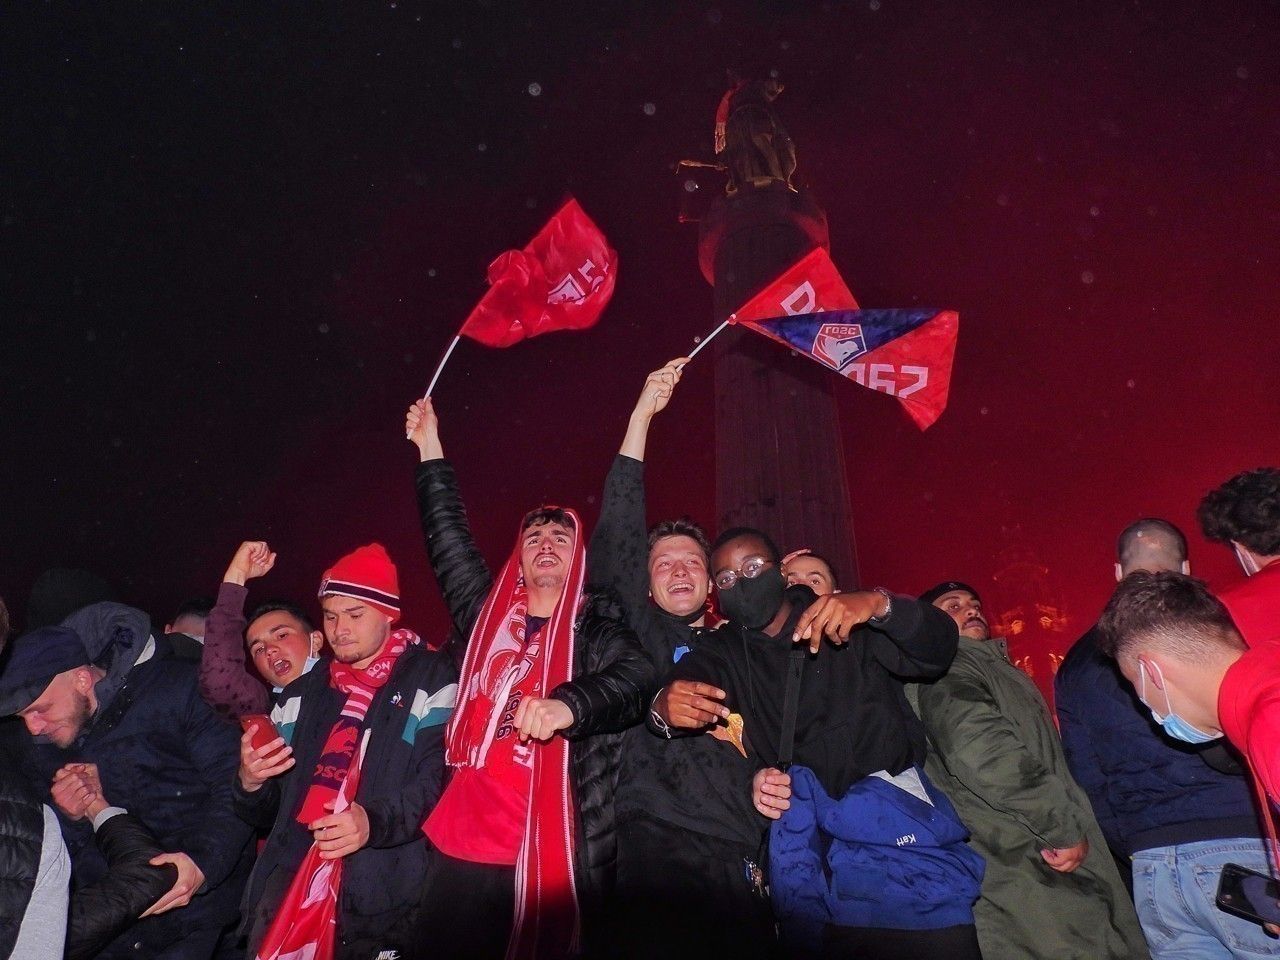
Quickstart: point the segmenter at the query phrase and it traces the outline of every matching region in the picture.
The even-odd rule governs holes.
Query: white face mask
[[[1260,567],[1252,555],[1238,544],[1233,543],[1233,547],[1238,563],[1246,576],[1253,576],[1259,572]]]

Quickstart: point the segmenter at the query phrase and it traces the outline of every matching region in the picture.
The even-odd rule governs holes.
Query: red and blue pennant
[[[960,319],[955,311],[923,308],[897,309],[851,309],[857,305],[825,251],[818,247],[799,261],[731,317],[732,322],[745,326],[803,354],[864,387],[896,397],[919,428],[926,429],[936,421],[946,407]]]

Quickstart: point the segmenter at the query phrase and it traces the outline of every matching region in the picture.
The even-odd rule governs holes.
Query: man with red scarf
[[[652,667],[634,633],[620,621],[620,609],[584,592],[586,534],[573,510],[546,506],[525,515],[514,551],[495,579],[472,540],[452,466],[444,459],[431,400],[415,402],[406,415],[406,433],[421,453],[415,484],[429,556],[456,630],[453,646],[465,645],[457,709],[449,725],[446,760],[455,774],[422,829],[440,853],[428,882],[432,902],[424,911],[422,942],[431,943],[434,957],[561,959],[582,952],[582,917],[590,923],[611,884],[616,857],[613,799],[621,747],[620,732],[642,719]]]
[[[236,811],[247,823],[271,831],[247,887],[243,907],[243,928],[253,957],[301,864],[314,843],[322,860],[344,858],[337,908],[333,956],[341,960],[362,960],[392,953],[405,960],[424,955],[414,937],[429,853],[419,826],[441,795],[445,729],[457,693],[456,672],[446,656],[424,649],[413,631],[392,628],[401,611],[396,568],[380,544],[369,544],[342,558],[324,574],[320,588],[325,636],[332,654],[286,687],[289,699],[299,701],[296,721],[271,743],[254,748],[252,729],[241,739],[241,763],[234,789]],[[334,813],[335,802],[365,730],[371,736],[353,801],[344,811]]]

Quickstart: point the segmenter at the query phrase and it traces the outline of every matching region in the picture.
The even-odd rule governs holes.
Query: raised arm
[[[273,568],[277,556],[264,541],[245,541],[237,550],[224,574],[216,602],[207,619],[204,649],[199,668],[199,691],[205,701],[222,715],[234,718],[244,715],[266,713],[270,700],[266,686],[250,674],[246,661],[244,642],[245,619],[244,612],[248,580],[263,576]]]
[[[643,463],[648,432],[653,417],[665,407],[680,377],[680,368],[688,358],[678,358],[662,368],[649,374],[629,420],[626,434],[605,481],[600,518],[594,530],[587,554],[588,583],[617,595],[629,612],[648,602],[649,585],[646,504]]]
[[[438,431],[438,420],[430,399],[416,401],[409,409],[406,418],[406,434],[419,450],[420,462],[415,479],[422,528],[430,561],[456,632],[449,645],[465,644],[492,583],[492,575],[474,543],[452,465],[445,459]],[[460,661],[460,651],[455,649],[450,652]]]

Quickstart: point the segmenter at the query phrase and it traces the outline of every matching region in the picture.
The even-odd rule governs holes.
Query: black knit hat
[[[12,642],[4,669],[0,676],[0,717],[13,715],[29,706],[40,697],[53,679],[61,673],[90,664],[90,658],[82,640],[75,631],[64,627],[44,627],[27,633]]]
[[[981,602],[981,598],[979,594],[974,588],[963,582],[953,580],[941,582],[923,593],[919,597],[919,601],[931,604],[944,594],[954,591],[965,591]]]

